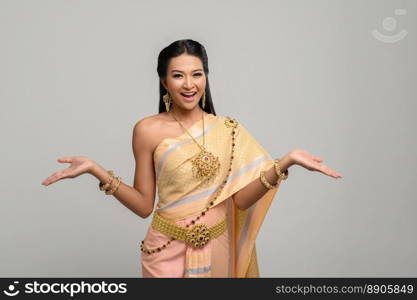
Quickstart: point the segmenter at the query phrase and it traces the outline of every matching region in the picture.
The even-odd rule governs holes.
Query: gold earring
[[[205,96],[205,92],[203,95],[202,104],[203,109],[205,106],[206,97]]]
[[[169,112],[170,108],[171,100],[169,95],[168,92],[163,96],[163,102],[165,103],[166,111]]]

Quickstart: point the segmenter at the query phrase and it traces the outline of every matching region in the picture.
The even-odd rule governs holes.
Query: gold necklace
[[[203,124],[203,145],[200,145],[182,124],[175,117],[172,111],[171,112],[173,117],[200,148],[201,150],[195,158],[191,160],[194,177],[199,180],[206,181],[210,181],[215,178],[219,171],[220,167],[220,162],[218,157],[214,155],[206,149],[205,144],[204,111],[202,116]]]

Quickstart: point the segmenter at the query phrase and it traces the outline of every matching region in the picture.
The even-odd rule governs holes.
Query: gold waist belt
[[[210,227],[203,223],[194,225],[190,229],[180,226],[176,224],[171,221],[164,218],[157,213],[155,213],[152,222],[152,227],[157,230],[177,240],[183,241],[195,248],[201,248],[205,246],[211,239],[219,236],[226,231],[227,227],[227,219],[226,217],[221,221],[214,225]]]

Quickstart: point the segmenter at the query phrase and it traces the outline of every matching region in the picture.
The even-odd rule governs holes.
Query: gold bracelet
[[[103,184],[105,183],[100,182],[99,184],[99,188],[101,191],[106,190],[110,188],[114,178],[114,172],[112,170],[108,170],[107,172],[110,176],[107,183]]]
[[[99,189],[106,192],[105,193],[105,194],[110,195],[116,192],[118,189],[121,183],[121,177],[116,177],[115,178],[114,173],[111,169],[106,172],[110,175],[107,183],[103,184],[105,183],[100,182],[99,185]],[[116,180],[116,183],[113,182]]]
[[[279,159],[275,159],[274,162],[274,168],[277,175],[280,179],[285,180],[288,178],[288,168],[284,173],[282,172],[281,172],[279,164],[280,159],[279,161]]]
[[[112,184],[112,188],[110,190],[106,190],[105,193],[107,195],[111,195],[117,191],[121,183],[121,177],[116,177],[117,182],[113,185]]]
[[[265,177],[265,171],[261,171],[260,173],[260,177],[261,181],[264,185],[265,187],[269,189],[273,189],[273,188],[277,187],[278,183],[278,182],[273,185],[270,184]]]

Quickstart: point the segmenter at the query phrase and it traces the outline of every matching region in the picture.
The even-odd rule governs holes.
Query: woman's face
[[[167,89],[172,99],[174,107],[175,105],[182,109],[190,110],[196,107],[204,93],[206,85],[206,78],[201,60],[198,57],[186,54],[182,54],[182,55],[172,58],[168,66],[167,75],[166,79],[162,81],[163,86]],[[191,96],[187,96],[184,94],[194,94]]]

